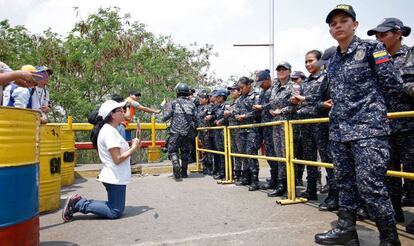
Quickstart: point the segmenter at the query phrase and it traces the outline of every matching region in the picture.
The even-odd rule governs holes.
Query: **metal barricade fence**
[[[199,160],[199,151],[223,155],[225,156],[225,180],[219,181],[217,183],[226,184],[232,184],[233,182],[232,157],[261,159],[277,161],[286,163],[287,181],[287,199],[277,200],[276,202],[281,205],[300,203],[307,202],[307,198],[296,198],[295,169],[295,164],[316,166],[318,167],[333,168],[333,164],[321,162],[297,159],[295,159],[294,152],[294,140],[293,129],[294,125],[309,124],[328,123],[330,118],[317,118],[315,119],[294,120],[286,121],[278,121],[265,123],[241,125],[229,126],[209,127],[197,128],[198,131],[203,130],[215,130],[222,129],[224,132],[224,151],[218,151],[207,149],[199,148],[198,141],[198,136],[196,139],[196,161],[198,169],[201,171],[201,164]],[[278,157],[254,155],[250,155],[231,152],[231,139],[230,131],[234,129],[265,127],[269,127],[272,126],[283,126],[285,134],[285,157]],[[388,170],[386,176],[414,179],[414,173],[399,171],[394,171]],[[414,117],[414,111],[408,111],[406,112],[387,113],[389,119],[398,118]]]
[[[196,162],[197,170],[200,171],[202,170],[200,161],[199,160],[199,151],[222,155],[224,155],[225,167],[225,180],[218,181],[218,183],[224,184],[228,184],[232,183],[232,167],[230,163],[229,165],[228,154],[228,146],[229,140],[227,132],[227,127],[223,126],[218,126],[214,127],[205,127],[197,128],[197,131],[212,130],[223,130],[224,142],[224,151],[219,151],[208,149],[203,148],[199,148],[198,141],[199,141],[198,136],[195,138],[196,152]]]
[[[289,156],[290,165],[294,168],[295,164],[316,166],[318,167],[333,168],[333,164],[331,163],[318,162],[306,160],[295,159],[294,152],[293,125],[312,124],[325,123],[329,123],[329,118],[318,118],[314,119],[294,120],[288,121],[290,131],[289,134],[290,158]],[[288,182],[292,183],[293,186],[292,191],[292,195],[291,199],[298,202],[307,202],[307,199],[301,198],[296,198],[295,175],[293,171],[289,177],[288,175]],[[387,176],[414,179],[414,173],[410,173],[401,171],[394,171],[388,170],[386,174]],[[414,111],[409,111],[405,112],[388,113],[387,117],[391,119],[395,118],[399,118],[414,117]],[[282,200],[281,204],[289,204],[292,202]]]
[[[258,155],[253,155],[234,153],[231,152],[231,142],[229,142],[229,148],[228,155],[229,161],[231,164],[231,157],[249,158],[256,159],[261,159],[274,161],[281,162],[285,162],[286,168],[287,177],[290,177],[294,171],[293,167],[289,161],[290,144],[287,137],[290,131],[288,121],[276,121],[272,122],[252,124],[240,125],[231,126],[227,127],[229,137],[231,129],[243,129],[250,128],[267,127],[282,126],[284,127],[285,143],[285,157],[278,156],[272,157],[274,156]],[[292,182],[287,178],[287,195],[288,193],[287,199],[283,200],[277,200],[277,203],[284,204],[292,203],[296,203],[292,198],[292,187],[293,189]]]

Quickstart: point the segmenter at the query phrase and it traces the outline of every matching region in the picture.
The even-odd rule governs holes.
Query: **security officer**
[[[270,70],[266,69],[258,72],[256,78],[256,85],[262,89],[260,92],[259,97],[258,104],[252,106],[254,110],[261,113],[261,123],[270,122],[274,119],[273,118],[269,111],[271,107],[270,103],[270,99],[272,92],[274,88],[272,80],[270,74]],[[261,132],[263,141],[265,147],[266,155],[275,157],[276,155],[272,137],[273,133],[272,127],[264,127]],[[276,189],[277,185],[278,165],[276,161],[267,160],[270,167],[270,178],[265,185],[260,188],[264,189]]]
[[[311,50],[305,56],[305,66],[310,74],[310,77],[306,79],[302,86],[301,92],[300,93],[305,96],[317,95],[319,92],[320,83],[324,80],[325,76],[315,64],[321,57],[322,53],[316,50]],[[313,161],[317,161],[317,151],[324,148],[323,152],[327,152],[326,148],[327,144],[323,146],[318,146],[318,138],[317,134],[318,124],[305,124],[300,126],[301,141],[303,152],[303,159]],[[299,195],[299,197],[307,198],[309,200],[317,200],[317,189],[318,169],[317,167],[308,165],[306,166],[307,172],[307,188],[305,192]],[[297,106],[296,114],[302,119],[318,118],[319,116],[314,103],[307,102],[303,102]],[[326,162],[326,159],[321,161]]]
[[[293,126],[294,148],[294,158],[299,159],[303,159],[303,153],[301,141],[300,129],[301,125],[295,125]],[[290,76],[292,81],[296,84],[300,86],[300,90],[297,92],[301,92],[302,85],[306,77],[304,73],[300,71],[293,71]],[[304,165],[295,165],[295,180],[296,186],[303,186],[303,174],[305,167]],[[299,118],[296,113],[293,115],[294,119],[299,119]]]
[[[322,54],[316,50],[309,51],[305,57],[305,61],[306,67],[310,75],[303,85],[302,95],[296,95],[290,99],[293,104],[299,104],[297,112],[298,115],[305,118],[321,118],[328,117],[329,110],[332,106],[326,75],[324,68],[328,63],[329,59],[336,53],[336,47],[331,47]],[[313,125],[304,125],[302,130],[305,143],[304,149],[308,150],[304,158],[307,159],[311,158],[316,159],[316,150],[318,150],[320,158],[322,162],[331,163],[332,161],[328,148],[329,136],[329,124],[324,123]],[[327,179],[328,187],[328,197],[319,206],[320,211],[333,211],[338,209],[338,190],[333,175],[333,169],[326,169],[328,175]],[[307,176],[318,175],[314,173]],[[316,195],[316,190],[311,192]],[[313,150],[311,146],[316,146]],[[310,148],[314,152],[309,152]],[[309,185],[307,192],[309,195]]]
[[[209,103],[209,97],[208,92],[207,90],[203,90],[198,93],[199,102],[199,106],[197,108],[197,114],[198,126],[201,127],[205,127],[206,125],[204,119],[207,113],[207,107]],[[204,152],[202,156],[203,156],[201,161],[203,165],[203,174],[206,175],[212,172],[212,157],[209,153],[205,152]],[[203,148],[207,148],[208,144],[208,132],[206,131],[198,131],[198,136],[202,144]]]
[[[237,115],[235,115],[236,120],[238,121],[240,125],[249,124],[253,124],[257,118],[257,113],[253,109],[253,105],[258,104],[258,96],[252,86],[253,80],[246,77],[242,77],[237,81],[241,92],[240,98],[237,103]],[[242,180],[235,185],[249,185],[249,191],[254,191],[259,189],[259,165],[257,159],[246,158],[242,158]],[[257,155],[258,142],[257,129],[253,128],[241,128],[238,133],[238,149],[242,154]]]
[[[217,106],[213,114],[212,118],[215,126],[223,126],[228,125],[224,118],[224,114],[228,92],[226,89],[218,89],[215,93],[216,100],[215,102]],[[224,132],[223,128],[218,130],[214,130],[214,138],[215,150],[219,151],[224,152]],[[217,171],[217,175],[213,179],[225,179],[225,155],[218,155]]]
[[[217,109],[218,105],[215,103],[216,99],[216,98],[215,94],[217,90],[214,90],[209,93],[209,103],[206,107],[206,115],[204,119],[206,127],[211,127],[215,126],[213,116],[214,118],[214,113]],[[205,148],[207,149],[216,150],[215,139],[215,131],[213,130],[208,130],[206,134],[207,134],[207,139]],[[217,175],[218,170],[217,166],[219,162],[219,154],[205,153],[211,156],[212,164],[211,168],[211,172],[209,174],[214,176]]]
[[[166,121],[171,119],[170,125],[168,130],[169,136],[167,140],[168,152],[169,159],[172,161],[174,177],[177,181],[187,177],[187,169],[190,156],[190,142],[194,140],[196,133],[197,122],[195,105],[187,98],[190,93],[189,86],[184,83],[179,83],[176,87],[177,98],[168,105],[163,114],[162,121]],[[181,160],[181,166],[180,163],[180,158]]]
[[[414,82],[414,57],[413,52],[414,48],[410,48],[402,44],[402,36],[406,37],[411,33],[411,28],[404,25],[402,21],[396,18],[385,18],[377,27],[372,29],[366,33],[370,36],[375,35],[378,41],[382,42],[390,54],[394,59],[394,66],[399,70],[405,85],[410,82]],[[402,164],[405,172],[414,172],[414,120],[407,118],[391,120],[390,152],[391,160],[388,169],[399,171]],[[386,182],[387,186],[395,212],[395,217],[397,222],[404,222],[404,215],[401,208],[402,188],[401,178],[386,177]],[[398,100],[393,100],[388,110],[390,112],[414,111],[414,98],[402,92]],[[414,180],[405,180],[407,191],[405,201],[414,205]],[[414,223],[412,223],[413,228],[414,230]]]
[[[336,227],[325,233],[315,234],[315,242],[319,244],[335,244],[360,245],[355,227],[356,219],[356,211],[359,206],[359,197],[365,203],[371,216],[375,221],[380,234],[380,245],[400,245],[391,201],[384,183],[389,157],[389,146],[387,137],[389,133],[389,126],[386,118],[387,110],[386,105],[392,97],[398,98],[398,93],[402,88],[402,80],[390,59],[389,55],[382,44],[374,41],[362,40],[355,36],[354,32],[358,26],[355,12],[351,5],[339,4],[328,15],[326,19],[331,35],[338,43],[337,53],[331,58],[327,73],[333,104],[330,114],[330,143],[334,167],[335,177],[339,190],[339,218]]]
[[[226,107],[224,113],[224,117],[225,121],[227,121],[229,126],[237,125],[239,124],[235,117],[237,113],[236,108],[237,103],[241,95],[240,89],[237,83],[234,83],[233,85],[227,88],[230,94],[232,100]],[[240,182],[242,170],[242,159],[238,157],[233,157],[232,160],[234,175],[234,183]],[[240,153],[238,146],[238,133],[239,129],[230,129],[231,145],[231,153]]]
[[[294,93],[293,87],[294,83],[290,80],[291,69],[291,65],[287,62],[282,62],[277,65],[276,69],[277,73],[277,82],[272,92],[270,101],[271,107],[269,111],[272,116],[274,121],[292,120],[295,110],[295,106],[289,102]],[[285,130],[283,126],[273,126],[273,137],[275,152],[277,157],[285,157],[285,136],[284,132]],[[283,162],[278,165],[278,186],[275,190],[268,194],[269,197],[281,196],[285,194],[287,190],[287,181],[286,164],[287,163]]]

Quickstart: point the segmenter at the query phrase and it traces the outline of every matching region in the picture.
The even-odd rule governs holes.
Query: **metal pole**
[[[274,0],[269,0],[270,9],[269,22],[270,22],[269,29],[270,27],[269,34],[269,68],[271,72],[271,76],[273,80],[274,78],[274,35]]]
[[[155,117],[153,114],[151,117],[151,139],[152,143],[151,146],[154,147],[156,146],[156,137],[155,122]]]
[[[68,126],[69,130],[72,130],[73,121],[73,117],[72,116],[68,116]]]

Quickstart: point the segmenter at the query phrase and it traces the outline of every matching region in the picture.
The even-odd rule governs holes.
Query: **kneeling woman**
[[[98,151],[100,159],[103,163],[103,167],[97,179],[102,182],[107,191],[108,201],[89,200],[84,198],[77,194],[73,195],[67,199],[65,206],[62,212],[62,217],[65,222],[72,220],[74,213],[79,212],[85,214],[91,213],[107,219],[116,219],[122,216],[125,207],[126,185],[131,181],[131,175],[130,158],[133,153],[139,146],[139,140],[133,138],[131,148],[119,133],[116,128],[124,119],[124,107],[126,102],[118,103],[112,100],[107,100],[100,106],[99,113],[100,121],[94,128],[91,134],[91,139],[94,146]]]

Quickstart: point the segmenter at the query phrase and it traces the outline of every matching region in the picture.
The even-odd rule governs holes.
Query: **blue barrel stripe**
[[[30,219],[37,215],[39,210],[39,164],[37,163],[21,166],[0,168],[0,228],[17,224]]]

